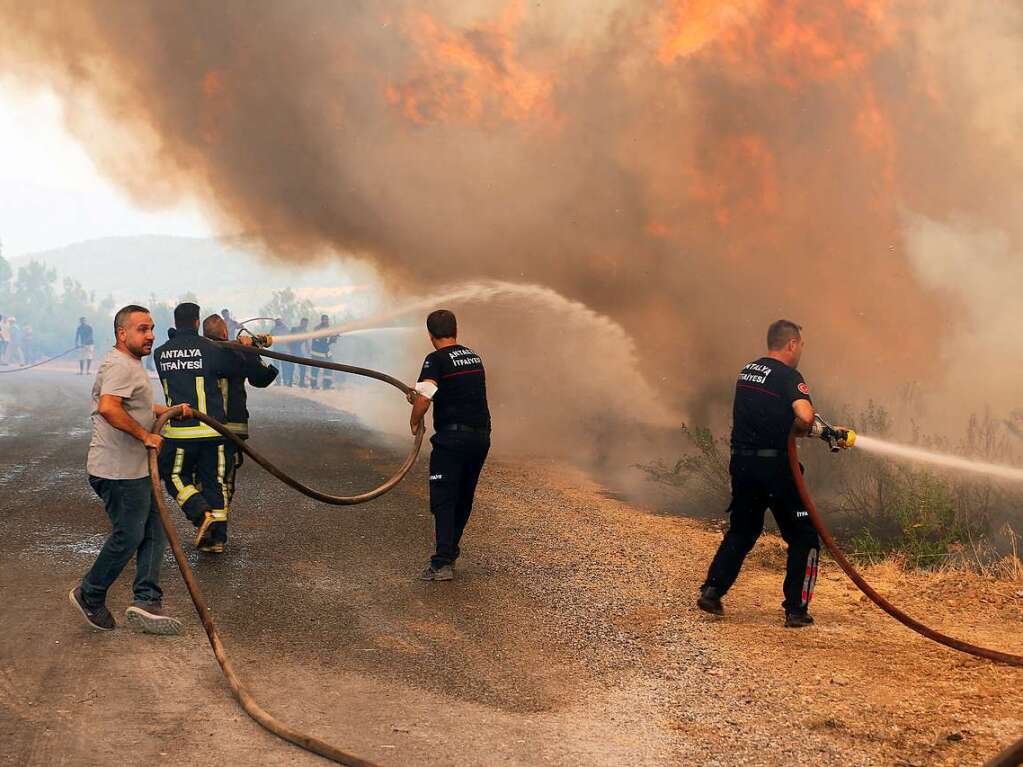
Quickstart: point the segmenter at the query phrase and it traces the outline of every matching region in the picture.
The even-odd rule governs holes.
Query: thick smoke
[[[907,221],[966,221],[971,229],[999,232],[1008,259],[1016,256],[1023,147],[1018,137],[1023,101],[1017,79],[1023,57],[1020,8],[906,0],[772,0],[552,3],[412,2],[24,2],[0,1],[0,71],[55,87],[67,102],[69,123],[103,168],[143,201],[158,204],[180,193],[200,194],[227,230],[251,232],[278,256],[303,259],[338,254],[371,260],[393,287],[421,293],[458,281],[482,278],[542,284],[615,319],[633,336],[647,377],[693,415],[729,395],[728,377],[760,347],[767,322],[783,315],[805,324],[811,344],[806,363],[812,380],[861,394],[909,379],[932,380],[943,375],[943,343],[961,334],[967,297],[939,286],[907,247]]]

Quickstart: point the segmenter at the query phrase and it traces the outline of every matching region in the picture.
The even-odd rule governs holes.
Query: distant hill
[[[103,238],[79,242],[60,248],[30,254],[11,260],[13,269],[35,259],[56,269],[60,277],[71,277],[96,294],[97,300],[111,294],[118,303],[147,302],[152,294],[160,301],[172,301],[189,292],[198,296],[202,305],[211,311],[229,307],[236,316],[252,316],[270,297],[272,291],[288,287],[313,301],[317,308],[333,314],[341,304],[368,306],[376,297],[367,284],[367,269],[336,262],[328,265],[304,266],[294,263],[275,262],[253,251],[224,240],[165,236]]]

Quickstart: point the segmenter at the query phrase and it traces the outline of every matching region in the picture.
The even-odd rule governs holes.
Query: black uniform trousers
[[[165,439],[158,460],[160,475],[169,493],[177,502],[189,520],[198,527],[204,519],[206,512],[211,512],[222,521],[226,521],[229,512],[230,496],[230,484],[235,462],[235,447],[225,440],[179,440]]]
[[[436,568],[454,563],[460,553],[459,544],[471,513],[475,490],[490,447],[490,434],[482,432],[454,431],[440,430],[431,438],[432,450],[429,469],[430,507],[435,519],[436,551],[430,562]]]
[[[733,455],[730,464],[732,495],[729,511],[729,527],[710,566],[703,588],[714,587],[722,597],[729,590],[737,578],[744,560],[762,533],[766,509],[770,508],[788,548],[783,607],[789,613],[805,613],[812,598],[817,575],[820,541],[801,500],[789,467],[787,455],[782,451],[778,457],[766,457]]]

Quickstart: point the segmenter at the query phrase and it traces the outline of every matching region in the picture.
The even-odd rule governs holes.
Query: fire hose
[[[218,663],[234,695],[245,712],[260,725],[275,735],[306,750],[348,767],[378,767],[374,763],[346,752],[335,746],[279,721],[257,703],[238,676],[225,650],[197,581],[189,565],[166,504],[160,481],[156,450],[149,449],[149,473],[160,518],[173,554]],[[424,437],[425,427],[421,424],[408,455],[395,474],[375,489],[352,496],[331,495],[312,488],[285,473],[228,429],[225,425],[203,413],[193,412],[195,418],[214,429],[274,476],[301,493],[330,505],[353,505],[374,499],[394,488],[406,475],[416,460]],[[221,346],[246,352],[372,378],[388,383],[407,395],[411,389],[399,380],[380,372],[331,362],[302,358],[235,343],[221,342]],[[152,432],[158,434],[168,421],[182,413],[182,405],[171,408],[158,418]]]
[[[841,551],[819,513],[805,483],[798,455],[795,435],[790,435],[788,443],[788,454],[790,469],[800,496],[812,522],[822,540],[841,569],[872,602],[897,621],[926,638],[955,650],[978,657],[1012,666],[1023,667],[1023,656],[1016,655],[979,646],[941,633],[913,618],[887,600],[868,583]],[[1023,740],[1020,740],[985,764],[985,767],[1015,767],[1023,763]]]
[[[44,365],[66,356],[81,347],[77,345],[59,354],[29,365],[26,365],[8,370],[0,370],[0,374],[6,374],[20,372]]]
[[[161,520],[173,553],[217,660],[233,692],[246,713],[268,731],[304,749],[349,767],[377,767],[373,763],[347,753],[336,747],[278,721],[257,703],[239,679],[226,653],[197,582],[189,566],[164,500],[158,472],[156,450],[149,450],[150,476]],[[879,594],[860,574],[844,555],[825,525],[804,481],[797,451],[795,436],[791,435],[788,444],[789,464],[796,486],[814,527],[840,567],[856,586],[882,610],[910,629],[935,642],[970,655],[1023,668],[1023,657],[983,647],[945,635],[914,619]],[[422,425],[416,435],[413,447],[403,464],[393,476],[377,488],[355,496],[334,496],[311,488],[283,472],[217,421],[202,413],[194,413],[195,417],[216,430],[274,476],[305,495],[332,505],[350,505],[369,501],[393,489],[404,477],[416,460],[425,431]],[[372,378],[390,384],[407,395],[411,390],[401,381],[378,371],[343,364],[305,358],[233,342],[217,342],[221,347],[298,364],[304,364]],[[1023,739],[988,761],[984,767],[1015,767],[1023,763]],[[153,432],[158,433],[171,418],[181,413],[181,406],[166,411],[154,425]]]

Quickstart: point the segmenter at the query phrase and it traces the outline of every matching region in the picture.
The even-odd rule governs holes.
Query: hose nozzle
[[[266,348],[272,346],[273,342],[273,336],[269,334],[255,334],[243,327],[238,331],[237,337],[239,342],[244,334],[251,338],[252,346],[259,348]]]
[[[856,440],[856,433],[852,430],[845,427],[838,427],[830,425],[820,414],[815,414],[814,421],[811,427],[810,434],[818,437],[828,443],[831,452],[836,452],[853,447]]]

